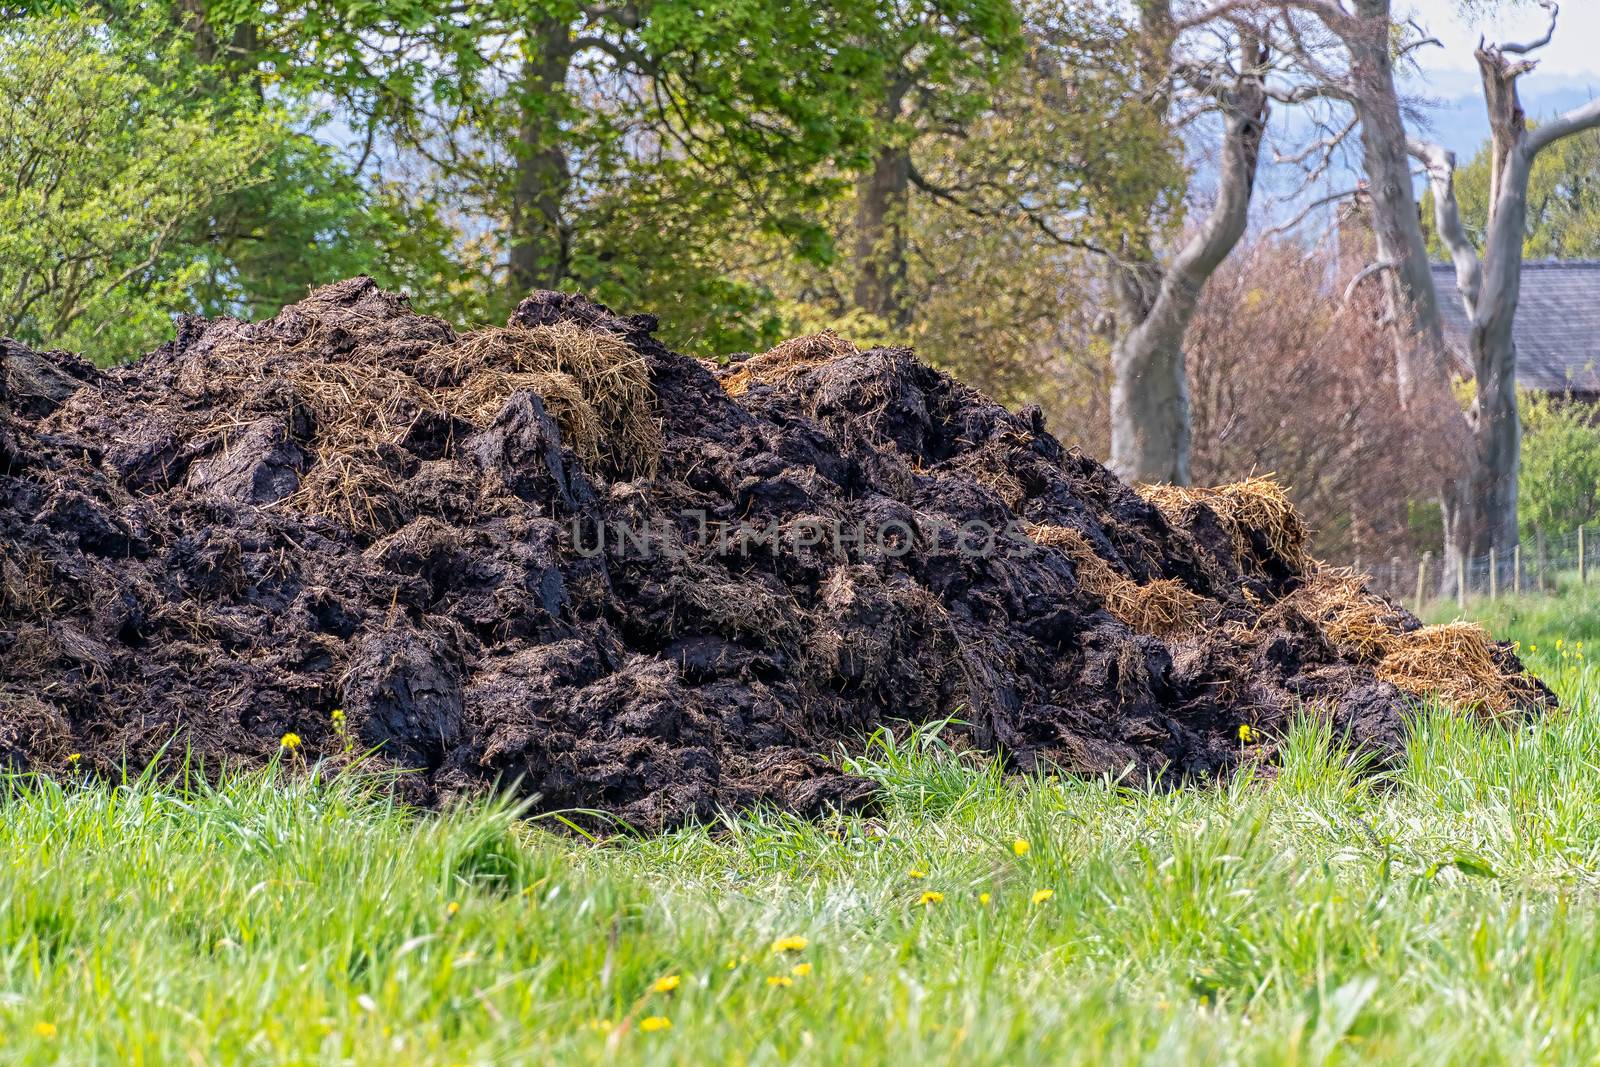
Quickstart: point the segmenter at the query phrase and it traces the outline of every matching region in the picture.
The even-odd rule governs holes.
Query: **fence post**
[[[1546,590],[1546,540],[1544,531],[1541,527],[1536,532],[1537,566],[1537,589],[1542,595]]]
[[[1496,547],[1491,545],[1489,551],[1489,595],[1491,601],[1496,601],[1498,597],[1498,560]]]
[[[1416,605],[1416,612],[1419,616],[1425,613],[1428,601],[1427,579],[1429,563],[1432,557],[1431,551],[1426,551],[1419,560],[1417,580]]]
[[[1580,586],[1586,584],[1586,576],[1585,527],[1581,523],[1578,529],[1578,579]]]
[[[1520,541],[1513,548],[1513,582],[1515,594],[1520,597],[1522,590],[1522,573],[1521,546]]]
[[[1466,577],[1467,555],[1463,548],[1458,550],[1456,563],[1457,567],[1456,585],[1458,610],[1464,610],[1466,601]]]

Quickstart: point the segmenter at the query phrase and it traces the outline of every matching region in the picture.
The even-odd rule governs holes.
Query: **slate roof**
[[[1520,299],[1514,329],[1518,353],[1518,385],[1541,392],[1600,394],[1600,260],[1537,260],[1524,263]],[[1454,272],[1450,264],[1436,264],[1432,267],[1447,340],[1470,373],[1470,364],[1466,359],[1468,322],[1455,288]]]

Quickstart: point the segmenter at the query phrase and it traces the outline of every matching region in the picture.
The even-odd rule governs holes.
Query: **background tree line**
[[[1331,553],[1427,541],[1418,504],[1440,499],[1443,533],[1468,547],[1515,535],[1522,424],[1504,375],[1515,272],[1506,234],[1526,232],[1529,254],[1587,255],[1597,242],[1594,114],[1529,128],[1514,108],[1519,44],[1480,52],[1495,141],[1461,170],[1411,131],[1396,74],[1426,39],[1379,0],[849,0],[791,5],[755,0],[490,0],[461,6],[421,1],[286,0],[269,8],[237,0],[53,3],[0,4],[0,335],[121,361],[166,339],[173,312],[266,316],[319,282],[364,272],[456,323],[499,320],[530,287],[577,288],[619,308],[660,310],[669,344],[705,357],[760,349],[792,333],[833,327],[861,342],[903,342],[1008,403],[1040,402],[1056,430],[1136,479],[1217,481],[1272,470],[1292,484]],[[1463,412],[1443,361],[1436,302],[1428,248],[1457,261],[1484,325],[1478,389]],[[1314,229],[1339,196],[1325,192],[1346,145],[1356,145],[1371,194],[1371,247],[1340,257]],[[1267,225],[1266,169],[1291,172],[1299,225]],[[1431,174],[1423,228],[1410,174],[1419,159]]]

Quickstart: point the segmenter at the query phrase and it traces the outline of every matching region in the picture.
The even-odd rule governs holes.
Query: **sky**
[[[1505,14],[1490,20],[1475,20],[1458,15],[1460,0],[1395,0],[1395,13],[1410,12],[1444,47],[1427,47],[1417,54],[1421,75],[1408,78],[1402,90],[1421,114],[1420,133],[1452,150],[1463,163],[1473,158],[1490,136],[1473,50],[1483,33],[1492,40],[1526,42],[1543,35],[1549,17],[1531,0],[1509,6]],[[1562,10],[1552,44],[1534,54],[1541,64],[1518,83],[1524,105],[1535,120],[1566,111],[1600,95],[1600,0],[1562,0]],[[1348,148],[1325,179],[1326,189],[1300,190],[1298,170],[1281,168],[1265,180],[1278,196],[1263,202],[1263,217],[1279,223],[1296,215],[1309,197],[1353,186],[1360,175],[1359,150]],[[1290,112],[1278,114],[1279,128],[1288,134],[1282,145],[1292,147],[1303,142]]]
[[[1487,139],[1489,133],[1473,51],[1481,33],[1493,40],[1527,42],[1542,35],[1549,22],[1543,11],[1528,0],[1487,21],[1464,18],[1457,13],[1458,0],[1397,0],[1396,11],[1410,7],[1422,25],[1445,46],[1426,48],[1416,56],[1422,68],[1421,77],[1412,79],[1409,92],[1433,105],[1424,109],[1430,138],[1456,151],[1463,160],[1469,159]],[[1564,0],[1553,42],[1534,54],[1540,65],[1518,83],[1525,108],[1534,119],[1545,118],[1583,104],[1600,94],[1600,0]]]
[[[1400,0],[1395,9],[1405,9],[1408,1],[1420,23],[1443,42],[1444,49],[1430,48],[1420,60],[1428,72],[1463,74],[1476,80],[1472,51],[1481,33],[1487,32],[1491,40],[1533,40],[1542,34],[1547,23],[1547,15],[1534,4],[1526,2],[1512,7],[1495,19],[1474,21],[1456,15],[1457,0]],[[1554,41],[1536,54],[1540,59],[1540,68],[1529,80],[1545,77],[1587,81],[1600,91],[1600,10],[1600,0],[1564,0]]]

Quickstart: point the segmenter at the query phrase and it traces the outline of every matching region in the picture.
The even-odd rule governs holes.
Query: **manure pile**
[[[373,748],[419,803],[515,780],[541,810],[596,808],[650,829],[762,802],[805,815],[869,802],[871,786],[838,770],[837,752],[878,725],[960,719],[959,737],[1016,767],[1181,784],[1264,758],[1302,708],[1383,761],[1397,756],[1410,696],[1437,693],[1490,718],[1516,717],[1554,704],[1509,651],[1472,626],[1431,628],[1306,555],[1306,531],[1276,485],[1258,480],[1216,490],[1134,489],[1048,434],[1036,409],[1013,414],[899,349],[860,351],[834,335],[800,339],[722,370],[664,349],[648,316],[620,317],[577,296],[535,293],[506,326],[460,335],[361,278],[322,288],[267,322],[184,320],[175,340],[131,366],[100,373],[67,354],[0,348],[0,764],[18,770],[105,775],[158,760],[252,765],[278,756],[285,734],[302,739],[291,760],[352,759]]]

